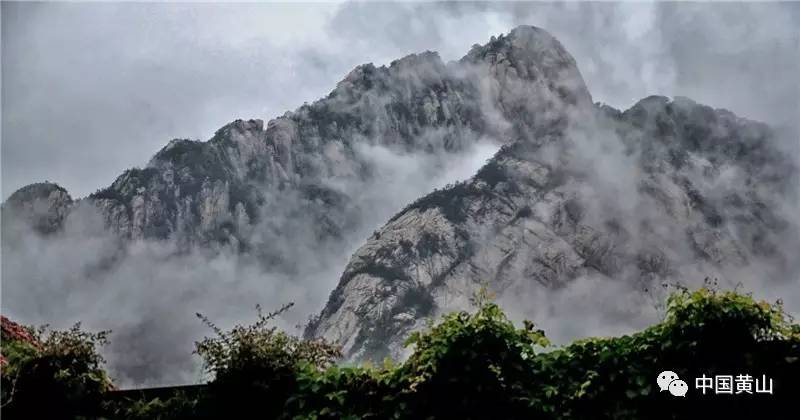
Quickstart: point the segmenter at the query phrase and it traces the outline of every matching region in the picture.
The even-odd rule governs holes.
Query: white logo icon
[[[675,372],[669,371],[662,371],[658,376],[657,383],[660,387],[660,391],[668,390],[669,383],[680,378],[678,376]]]
[[[668,388],[670,393],[674,396],[684,397],[688,390],[688,385],[684,380],[676,379],[669,383]]]
[[[680,379],[676,373],[671,371],[663,371],[658,375],[657,382],[660,388],[660,391],[669,391],[674,396],[678,396],[682,397],[685,396],[688,390],[688,386],[686,382]]]

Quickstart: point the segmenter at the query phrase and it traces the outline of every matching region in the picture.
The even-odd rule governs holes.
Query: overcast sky
[[[415,51],[436,50],[446,60],[458,59],[475,43],[481,43],[520,24],[535,24],[553,33],[575,57],[595,99],[624,109],[648,94],[681,95],[752,118],[796,128],[800,107],[800,3],[746,4],[546,3],[468,4],[214,4],[14,3],[2,2],[2,198],[29,182],[47,180],[58,182],[78,198],[108,184],[127,167],[141,166],[172,137],[208,139],[218,127],[236,118],[272,118],[328,93],[351,68],[366,61],[380,65]]]

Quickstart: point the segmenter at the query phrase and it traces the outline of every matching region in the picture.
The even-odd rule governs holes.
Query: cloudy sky
[[[47,180],[59,182],[78,198],[110,183],[125,168],[145,165],[151,155],[173,137],[208,139],[220,125],[237,118],[270,118],[327,94],[352,67],[368,61],[380,65],[412,52],[437,50],[446,61],[460,58],[471,46],[523,23],[540,26],[555,34],[575,57],[595,99],[624,109],[647,94],[682,95],[777,125],[795,126],[800,107],[800,4],[782,3],[763,4],[541,3],[470,4],[460,3],[347,4],[335,3],[247,4],[79,3],[2,3],[2,198],[29,182]]]
[[[444,60],[458,60],[470,47],[525,23],[550,30],[574,56],[595,99],[622,109],[651,94],[690,96],[695,100],[800,132],[800,4],[526,3],[317,3],[313,4],[15,3],[2,2],[2,147],[0,155],[3,200],[26,183],[48,180],[62,184],[77,198],[110,184],[125,168],[145,165],[151,156],[172,138],[208,139],[217,128],[237,118],[269,119],[326,95],[354,66],[368,62],[383,65],[410,53],[437,50]],[[83,269],[111,247],[106,236],[76,242],[71,231],[59,241],[44,243],[34,237],[20,246],[24,258],[4,258],[4,273],[15,272],[3,288],[21,314],[57,321],[78,315],[92,327],[116,329],[110,360],[120,370],[142,367],[183,369],[191,347],[186,335],[203,327],[191,316],[197,309],[216,320],[241,315],[229,311],[246,297],[265,302],[309,301],[298,317],[315,311],[331,290],[347,259],[334,263],[329,273],[307,279],[317,290],[279,276],[268,276],[235,259],[219,257],[210,261],[191,255],[166,262],[159,260],[169,253],[160,248],[135,250],[99,293],[93,279],[84,279]],[[394,164],[412,172],[415,162],[392,159]],[[218,279],[239,279],[236,288]],[[85,234],[81,219],[74,229]],[[161,346],[172,351],[148,351]],[[153,372],[136,372],[147,379]]]

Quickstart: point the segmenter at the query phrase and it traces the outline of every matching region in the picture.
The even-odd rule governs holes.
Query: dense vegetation
[[[621,337],[584,339],[564,347],[552,348],[543,332],[527,321],[520,329],[510,322],[497,305],[479,298],[476,312],[450,313],[428,331],[412,335],[407,342],[415,348],[410,358],[400,365],[345,367],[334,365],[339,350],[325,342],[300,340],[268,325],[279,312],[259,315],[257,323],[224,331],[202,317],[217,335],[197,342],[197,350],[214,379],[199,391],[191,394],[180,392],[158,398],[112,399],[98,405],[93,387],[84,387],[78,392],[51,384],[81,384],[73,379],[92,375],[97,366],[92,344],[72,342],[81,352],[44,351],[54,344],[50,343],[22,358],[10,355],[8,340],[4,340],[3,351],[13,368],[3,367],[4,414],[30,412],[37,404],[16,396],[24,390],[18,386],[9,403],[7,378],[25,366],[47,366],[52,377],[36,376],[42,388],[54,391],[41,398],[68,401],[57,393],[84,398],[85,415],[92,417],[101,410],[106,418],[290,418],[294,419],[387,418],[490,418],[497,419],[540,418],[620,419],[710,418],[797,418],[797,407],[791,399],[800,393],[800,328],[784,312],[780,303],[759,302],[744,294],[705,288],[695,291],[680,289],[668,299],[664,321],[636,334]],[[774,380],[774,394],[702,395],[693,382],[695,377],[738,374],[765,375]],[[655,379],[662,370],[673,370],[690,385],[685,399],[659,391]],[[80,335],[73,329],[69,337],[94,343],[98,336]],[[66,383],[59,369],[69,369]],[[75,411],[65,411],[64,417],[72,417]],[[75,366],[61,365],[69,359]]]
[[[1,377],[2,395],[2,415],[6,418],[48,419],[55,418],[95,418],[101,416],[101,404],[107,391],[112,389],[111,382],[102,367],[104,361],[97,351],[98,347],[107,343],[107,332],[93,333],[82,331],[79,323],[65,331],[49,331],[44,327],[35,329],[18,325],[2,317],[2,373]]]

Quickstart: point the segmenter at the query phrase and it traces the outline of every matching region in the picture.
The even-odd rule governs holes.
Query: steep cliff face
[[[461,60],[444,64],[435,52],[410,55],[386,66],[362,65],[350,72],[327,97],[265,123],[259,120],[237,120],[219,129],[209,141],[172,140],[143,167],[125,171],[109,186],[69,206],[57,230],[44,237],[22,229],[14,239],[7,234],[17,218],[3,216],[3,306],[8,313],[29,323],[79,319],[96,328],[116,331],[107,355],[116,376],[125,384],[162,384],[196,380],[190,344],[208,332],[192,315],[199,310],[214,319],[236,322],[249,319],[254,302],[269,306],[295,301],[297,310],[282,319],[283,327],[297,326],[322,307],[353,250],[400,208],[449,181],[467,179],[500,147],[565,124],[564,115],[591,108],[592,100],[573,59],[554,38],[538,28],[521,27],[474,48]]]
[[[784,219],[776,199],[790,193],[796,169],[775,145],[772,132],[764,125],[681,98],[648,97],[624,112],[598,105],[592,114],[565,115],[567,122],[505,146],[472,179],[429,194],[405,208],[380,229],[353,256],[318,320],[309,325],[306,334],[340,342],[351,359],[401,356],[403,338],[436,314],[469,307],[469,299],[484,284],[507,305],[536,313],[536,303],[582,279],[604,279],[642,290],[670,281],[690,281],[710,274],[724,279],[729,270],[760,263],[765,276],[776,276],[779,271],[795,269],[793,255],[800,247],[797,228]]]
[[[446,64],[433,52],[411,55],[382,68],[369,64],[355,68],[327,97],[264,124],[259,120],[238,120],[223,127],[207,142],[175,139],[155,155],[145,168],[125,171],[112,185],[88,197],[101,211],[109,227],[127,240],[174,238],[183,248],[198,246],[256,253],[267,261],[291,264],[291,256],[272,245],[295,236],[292,225],[311,226],[312,243],[340,242],[346,232],[362,232],[365,207],[380,206],[377,216],[385,218],[403,203],[380,191],[381,166],[370,153],[376,148],[396,154],[433,157],[430,172],[435,176],[447,168],[451,156],[482,142],[501,144],[529,137],[549,120],[561,119],[558,109],[591,105],[591,99],[571,56],[547,33],[534,27],[521,27],[482,46],[476,45],[462,60]],[[367,197],[363,191],[379,191]]]

